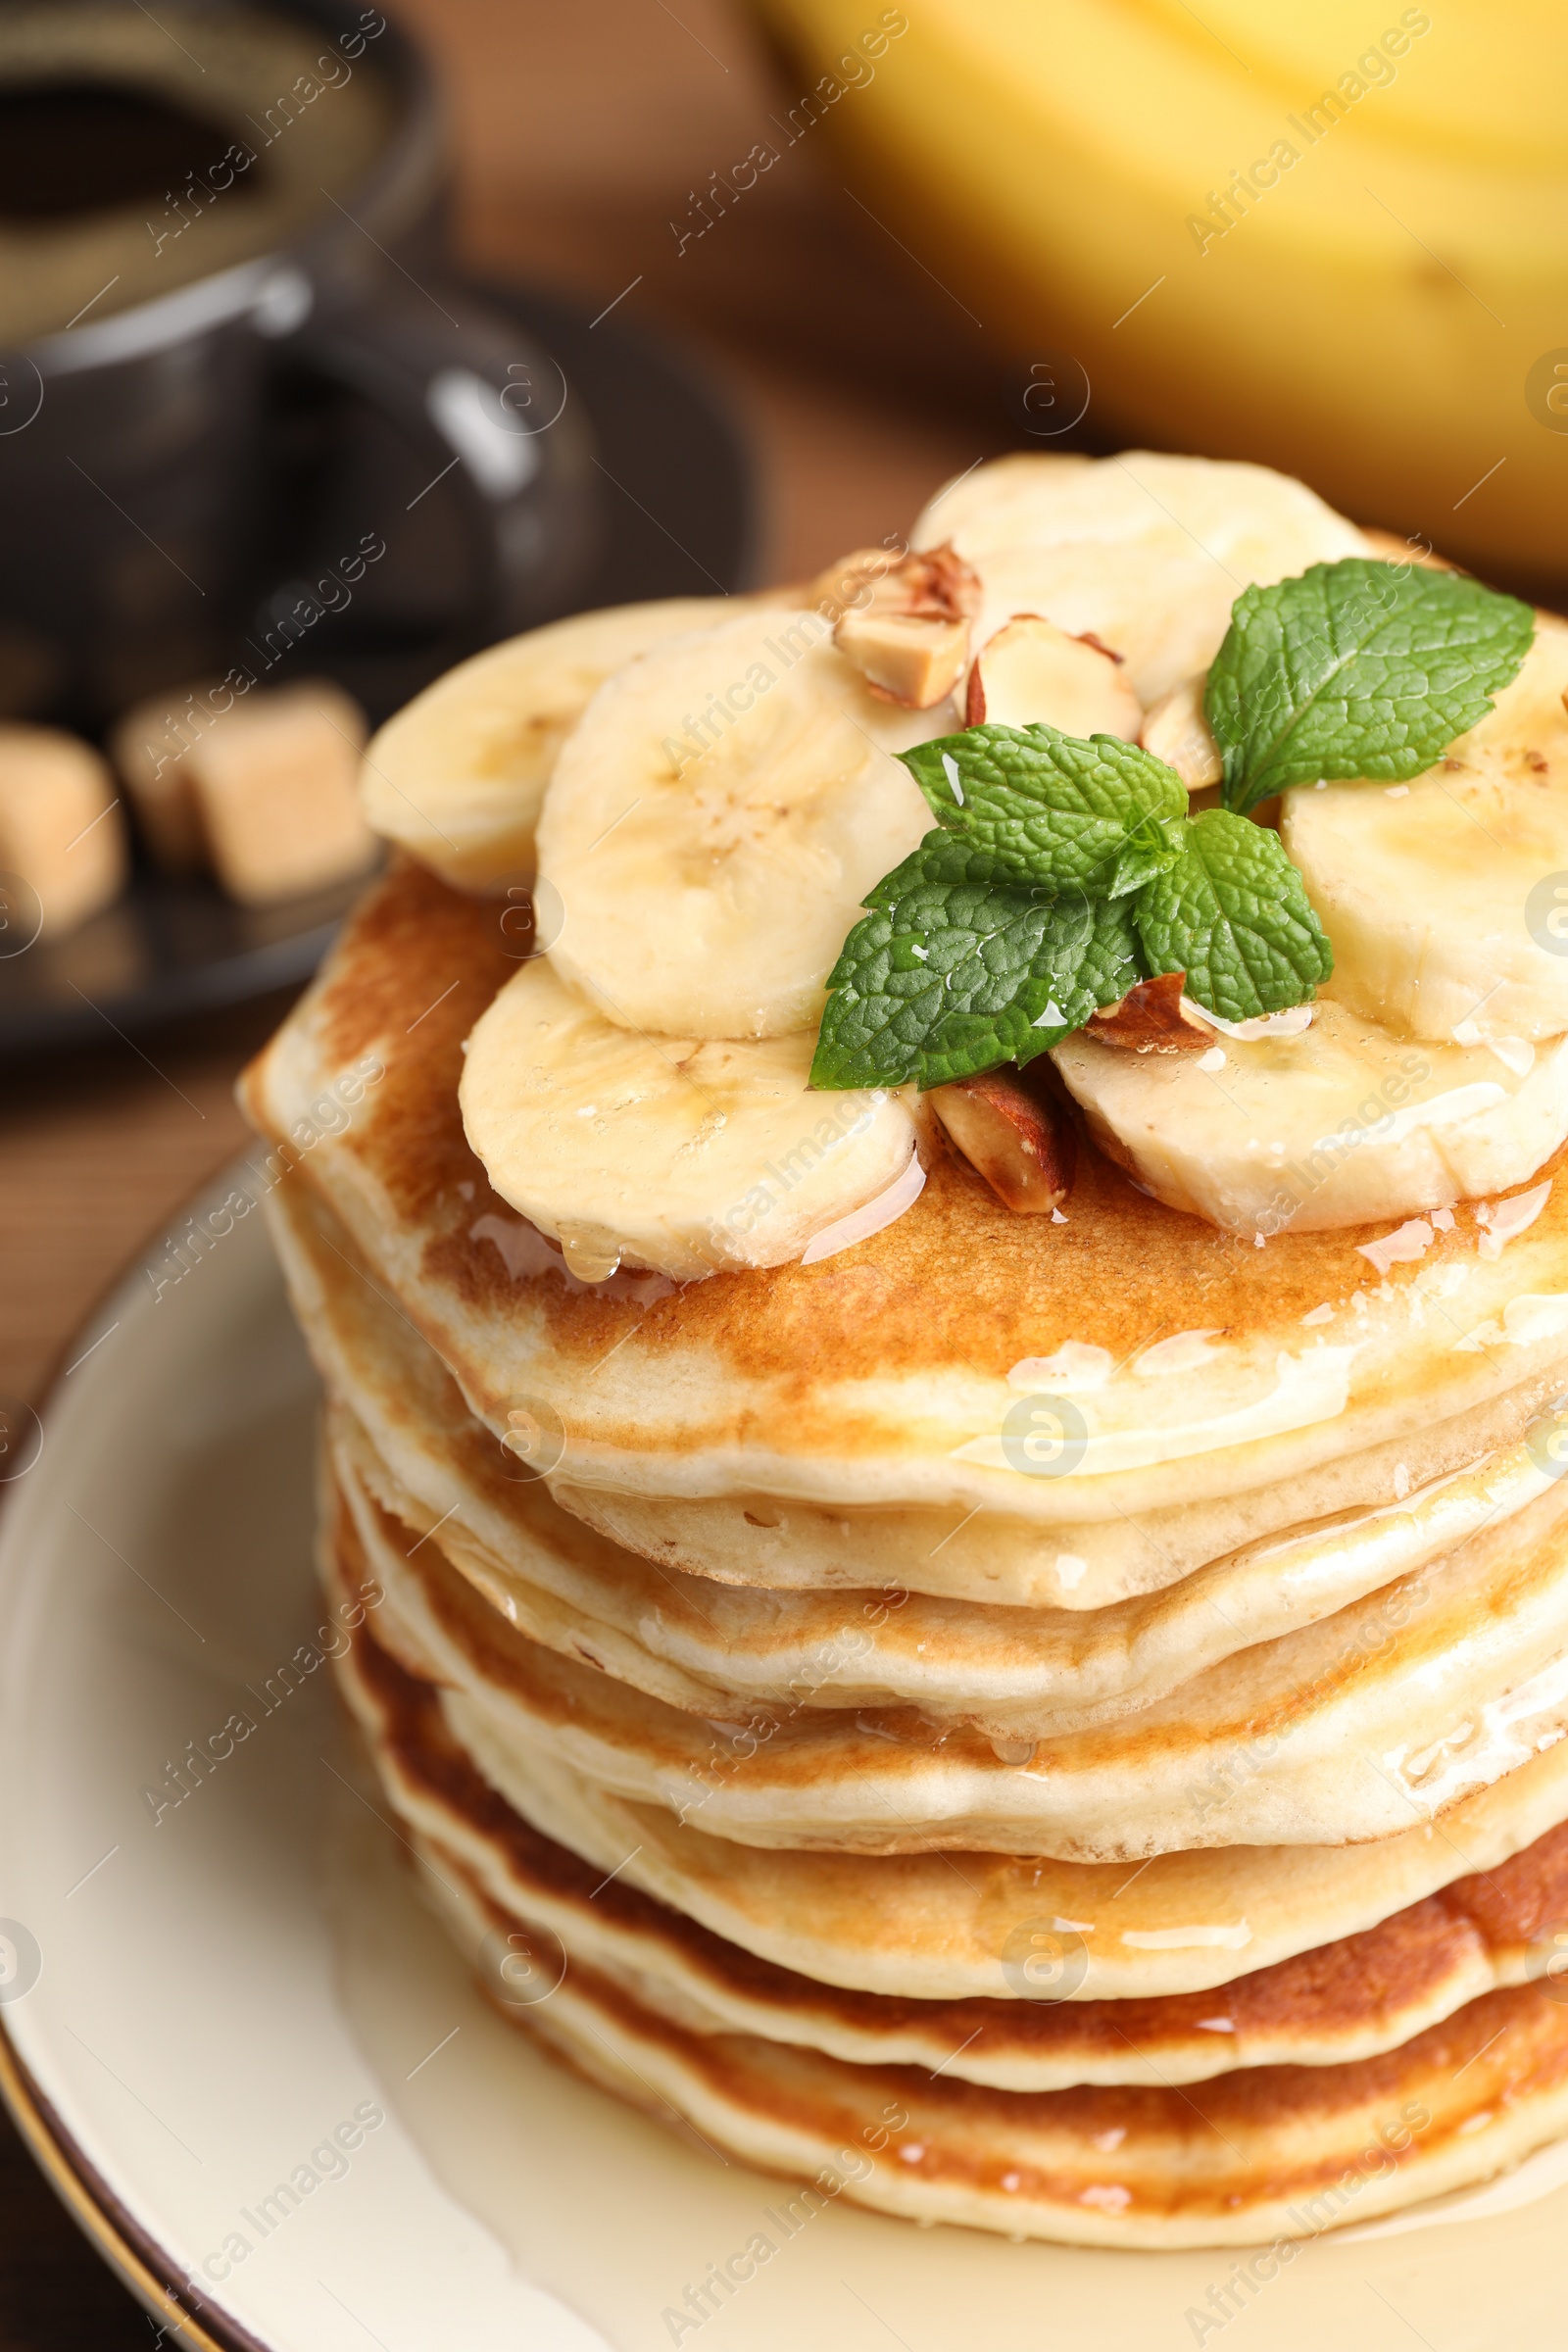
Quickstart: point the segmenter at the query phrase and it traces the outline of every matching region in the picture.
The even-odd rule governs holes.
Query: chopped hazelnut
[[[972,569],[948,546],[891,561],[882,553],[855,556],[823,577],[837,582],[831,596],[842,604],[834,634],[836,645],[879,695],[914,709],[931,709],[954,692],[968,661],[969,624],[980,605],[980,584]]]
[[[952,1143],[1008,1208],[1021,1213],[1042,1214],[1058,1207],[1071,1190],[1076,1158],[1076,1135],[1068,1112],[1042,1085],[1030,1083],[1012,1066],[934,1088],[925,1098]]]
[[[1143,718],[1142,705],[1120,672],[1119,657],[1091,636],[1071,636],[1042,616],[1017,613],[981,648],[970,670],[965,710],[965,725],[989,723],[1020,727],[1038,721],[1078,739],[1101,732],[1135,741]]]
[[[1208,1048],[1214,1043],[1214,1030],[1198,1016],[1184,999],[1186,973],[1170,972],[1137,983],[1123,998],[1094,1014],[1083,1033],[1104,1044],[1142,1053],[1168,1053]]]
[[[967,624],[907,615],[847,612],[835,631],[836,644],[879,695],[913,709],[929,709],[950,697],[962,674],[968,655]]]

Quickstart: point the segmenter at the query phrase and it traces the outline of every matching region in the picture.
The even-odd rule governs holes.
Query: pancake
[[[1474,1472],[1489,1490],[1494,1464],[1525,1449],[1531,1471],[1515,1459],[1503,1475],[1510,1489],[1517,1471],[1533,1493],[1544,1475],[1529,1449],[1562,1401],[1564,1373],[1556,1366],[1408,1440],[1368,1447],[1254,1491],[1114,1516],[1033,1527],[987,1506],[958,1514],[917,1506],[833,1507],[763,1494],[682,1496],[640,1494],[551,1479],[558,1500],[612,1541],[660,1564],[720,1581],[782,1589],[830,1589],[864,1585],[996,1601],[1004,1605],[1095,1610],[1168,1588],[1207,1564],[1245,1552],[1339,1539],[1350,1521],[1375,1516],[1381,1527],[1373,1542],[1411,1540],[1412,1557],[1426,1538],[1414,1529],[1390,1538],[1405,1501],[1425,1510],[1436,1491]],[[1431,1524],[1443,1543],[1457,1541],[1473,1506],[1470,1494],[1448,1494]],[[1484,1518],[1493,1507],[1490,1490],[1473,1498]]]
[[[1480,1877],[1568,1818],[1568,1744],[1562,1744],[1432,1826],[1360,1847],[1201,1849],[1159,1857],[1138,1869],[953,1851],[927,1856],[866,1857],[737,1846],[657,1808],[611,1797],[558,1762],[533,1757],[525,1775],[479,1750],[462,1750],[514,1810],[561,1844],[745,1950],[827,1985],[918,1999],[1018,1998],[1021,1955],[1059,1950],[1063,1999],[1138,2001],[1228,1988],[1240,1976],[1363,1932],[1463,1875]]]
[[[755,1494],[694,1498],[638,1496],[550,1479],[551,1491],[574,1516],[662,1568],[773,1589],[873,1589],[1081,1610],[1160,1590],[1253,1540],[1272,1553],[1266,1575],[1250,1581],[1264,1600],[1279,1580],[1346,1592],[1366,1570],[1352,1566],[1342,1584],[1337,1546],[1346,1541],[1396,1573],[1541,1488],[1547,1474],[1529,1448],[1537,1416],[1557,1393],[1557,1377],[1547,1373],[1425,1433],[1420,1447],[1394,1444],[1337,1461],[1255,1494],[1042,1530],[990,1510],[961,1517],[919,1509],[835,1509]],[[327,1378],[358,1400],[363,1418],[374,1419],[367,1391],[390,1385],[369,1368],[380,1347],[402,1348],[400,1373],[417,1365],[416,1327],[393,1300],[324,1199],[309,1184],[304,1162],[268,1195],[266,1204],[295,1298]],[[1412,1458],[1431,1484],[1413,1488]],[[1365,1530],[1348,1523],[1352,1512],[1375,1523]],[[359,1300],[355,1329],[341,1331]]]
[[[461,1740],[503,1758],[554,1753],[612,1793],[662,1805],[739,1842],[881,1853],[930,1851],[953,1845],[1089,1861],[1138,1861],[1159,1852],[1218,1844],[1322,1844],[1379,1838],[1443,1812],[1560,1739],[1568,1722],[1568,1498],[1558,1488],[1433,1567],[1312,1627],[1231,1658],[1137,1715],[1009,1750],[1004,1743],[930,1726],[906,1709],[837,1713],[802,1705],[700,1719],[532,1641],[492,1609],[432,1543],[410,1545],[348,1468],[341,1481],[356,1539],[387,1595],[382,1621],[396,1649],[447,1687],[444,1704]]]
[[[1568,1349],[1568,1186],[1555,1190],[1560,1156],[1536,1175],[1551,1187],[1536,1220],[1498,1248],[1464,1207],[1414,1262],[1378,1267],[1361,1252],[1382,1237],[1366,1230],[1276,1234],[1262,1249],[1147,1200],[1095,1152],[1086,1149],[1065,1224],[1013,1214],[952,1155],[938,1152],[916,1203],[879,1234],[824,1261],[720,1275],[683,1286],[627,1273],[585,1287],[553,1270],[511,1272],[494,1233],[529,1238],[490,1191],[465,1140],[456,1101],[464,1037],[514,966],[496,913],[407,865],[367,894],[315,985],[245,1077],[244,1100],[255,1125],[294,1147],[373,1268],[452,1370],[471,1406],[497,1433],[541,1405],[561,1433],[561,1480],[653,1495],[778,1494],[825,1505],[982,1509],[1044,1527],[1251,1494],[1357,1451],[1397,1443],[1410,1487],[1427,1483],[1432,1432],[1561,1364]],[[1009,1466],[1002,1435],[1006,1413],[1029,1394],[1064,1395],[1083,1425],[1084,1449],[1065,1475],[1040,1476]],[[322,1120],[346,1070],[384,1069],[349,1113]]]
[[[1534,1985],[1490,1994],[1385,2057],[1344,2067],[1252,2069],[1191,2089],[1124,2087],[1015,2094],[907,2068],[860,2067],[755,2036],[699,2034],[662,2019],[612,1980],[583,1966],[570,1970],[553,1998],[516,2017],[585,2075],[664,2122],[671,2113],[743,2161],[887,2213],[1083,2245],[1160,2249],[1310,2237],[1344,2220],[1360,2222],[1491,2178],[1568,2130],[1568,2010]],[[508,1921],[488,1906],[463,1924],[503,1929]],[[804,2191],[785,2208],[800,2215]]]
[[[635,1971],[613,1975],[567,1945],[555,1988],[516,2007],[503,1963],[509,1950],[544,1962],[539,1920],[495,1900],[462,1858],[425,1839],[426,1886],[503,2012],[588,2077],[667,2123],[672,2117],[746,2163],[816,2185],[781,2202],[784,2235],[838,2194],[883,2212],[1085,2245],[1162,2248],[1314,2236],[1341,2221],[1368,2219],[1486,2179],[1568,2129],[1568,2006],[1538,1983],[1483,1994],[1393,2050],[1349,2063],[1257,2065],[1196,2082],[1015,2092],[911,2064],[856,2063],[796,2042],[678,2021],[655,2008]],[[374,1649],[363,1637],[352,1655],[361,1669]],[[611,1891],[581,1890],[580,1908]]]
[[[856,2064],[911,2064],[1012,2091],[1054,2090],[1085,2083],[1184,2083],[1253,2066],[1348,2064],[1394,2049],[1486,1992],[1540,1977],[1550,1935],[1568,1915],[1568,1828],[1557,1829],[1486,1876],[1463,1879],[1364,1933],[1232,1981],[1218,2004],[1210,1993],[1116,2000],[912,2000],[840,1990],[750,1955],[539,1833],[483,1780],[453,1739],[432,1687],[405,1673],[369,1636],[340,1660],[339,1674],[389,1799],[439,1882],[463,1881],[477,1898],[559,1942],[574,1966],[586,1961],[667,2020],[705,2034],[737,2033],[799,2043]]]
[[[605,1543],[558,1505],[541,1480],[518,1484],[521,1466],[469,1412],[438,1358],[365,1274],[342,1226],[316,1197],[294,1182],[279,1186],[268,1204],[296,1307],[328,1387],[349,1405],[334,1417],[334,1441],[378,1502],[419,1538],[428,1535],[501,1612],[534,1640],[596,1664],[647,1693],[707,1716],[735,1699],[859,1708],[908,1700],[933,1721],[970,1726],[996,1738],[1044,1737],[1135,1710],[1235,1651],[1319,1618],[1444,1551],[1483,1523],[1497,1523],[1549,1485],[1527,1446],[1516,1446],[1388,1510],[1236,1554],[1161,1592],[1099,1612],[1028,1611],[887,1592],[749,1592],[652,1565]]]
[[[1464,1876],[1492,1872],[1568,1818],[1568,1740],[1542,1752],[1500,1783],[1456,1806],[1441,1826],[1426,1822],[1383,1842],[1356,1847],[1202,1849],[1157,1857],[1136,1869],[970,1852],[886,1857],[751,1848],[720,1838],[664,1809],[613,1797],[543,1751],[518,1765],[454,1737],[449,1720],[444,1734],[517,1813],[606,1874],[637,1886],[758,1957],[846,1988],[933,1999],[1015,1993],[1015,1956],[1041,1928],[1082,1936],[1082,1977],[1067,1998],[1138,1998],[1209,1989],[1324,1942],[1355,1935]],[[373,1579],[354,1516],[329,1491],[323,1497],[320,1572],[330,1592],[378,1591],[378,1652],[392,1644],[406,1674],[422,1683],[437,1669],[405,1640]]]

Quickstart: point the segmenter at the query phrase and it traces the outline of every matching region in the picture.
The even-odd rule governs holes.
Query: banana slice
[[[1138,740],[1142,746],[1174,769],[1192,794],[1220,784],[1223,773],[1222,761],[1205,713],[1206,673],[1184,681],[1145,713]]]
[[[1057,534],[1052,523],[1065,514],[1079,512],[1086,499],[1092,508],[1098,494],[1093,487],[1103,462],[1071,453],[1018,452],[988,462],[945,482],[922,511],[909,537],[917,550],[949,541],[972,562],[971,550],[989,552],[1000,546],[1051,542]]]
[[[970,562],[1001,549],[1096,543],[1133,548],[1162,536],[1196,540],[1210,562],[1231,564],[1239,574],[1232,595],[1250,580],[1288,576],[1262,567],[1283,564],[1298,570],[1313,562],[1369,552],[1363,535],[1298,480],[1260,465],[1129,450],[1099,461],[1030,453],[1013,454],[980,466],[938,491],[915,524],[911,542],[919,549],[947,539]]]
[[[1081,1032],[1054,1050],[1053,1058],[1103,1149],[1157,1200],[1228,1229],[1252,1234],[1317,1230],[1399,1217],[1508,1189],[1526,1180],[1568,1137],[1568,1041],[1502,1061],[1489,1050],[1399,1039],[1339,1003],[1319,998],[1309,1029],[1249,1040],[1226,1036],[1204,1054],[1144,1054],[1096,1043]]]
[[[1298,481],[1258,466],[1132,452],[1094,463],[1027,453],[998,460],[939,493],[914,526],[916,548],[947,538],[979,572],[986,592],[974,641],[981,645],[1016,612],[1040,612],[1073,636],[1091,632],[1125,659],[1128,682],[1146,707],[1210,664],[1225,635],[1233,603],[1247,585],[1296,575],[1312,564],[1369,552],[1362,534]]]
[[[488,649],[443,675],[382,726],[368,747],[361,774],[361,802],[368,824],[459,888],[484,892],[533,872],[535,828],[548,778],[562,743],[603,680],[666,637],[703,626],[737,609],[731,599],[713,598],[665,600],[591,612],[550,624]]]
[[[1488,717],[1452,746],[1442,763],[1404,788],[1362,783],[1298,789],[1286,796],[1280,831],[1335,950],[1335,994],[1363,1012],[1424,1039],[1537,1041],[1568,1032],[1568,623],[1544,613],[1526,661]]]
[[[607,683],[560,753],[537,835],[540,868],[564,914],[555,953],[560,970],[613,1021],[677,1037],[764,1038],[814,1025],[824,1003],[824,982],[867,891],[915,847],[932,822],[920,792],[892,752],[952,731],[957,722],[952,703],[914,711],[879,699],[832,642],[832,623],[818,612],[762,611],[667,643]]]
[[[912,1168],[916,1128],[905,1093],[882,1090],[813,1095],[807,1090],[814,1039],[807,1033],[762,1042],[719,1042],[639,1035],[604,1019],[542,958],[521,967],[481,1016],[468,1041],[459,1099],[466,1136],[497,1192],[543,1232],[561,1242],[568,1264],[586,1281],[605,1279],[624,1260],[684,1280],[723,1268],[766,1266],[800,1258],[812,1237],[883,1195]]]

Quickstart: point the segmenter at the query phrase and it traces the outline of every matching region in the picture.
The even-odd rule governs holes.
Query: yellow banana
[[[840,142],[863,200],[952,294],[956,332],[967,311],[1007,356],[1071,353],[1092,383],[1091,427],[1170,447],[1261,460],[1303,477],[1345,513],[1424,534],[1480,567],[1547,576],[1561,569],[1560,493],[1568,479],[1568,315],[1562,310],[1560,255],[1568,209],[1568,143],[1557,99],[1568,65],[1568,18],[1534,0],[1503,17],[1474,0],[1431,10],[1394,5],[1374,16],[1345,0],[1281,9],[1268,0],[1229,0],[1198,12],[1164,0],[933,0],[876,17],[857,0],[758,0],[792,64],[816,139]]]

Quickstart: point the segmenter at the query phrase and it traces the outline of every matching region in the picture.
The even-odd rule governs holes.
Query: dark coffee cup
[[[360,649],[373,717],[473,647],[567,609],[597,551],[601,520],[588,430],[559,368],[509,320],[453,283],[441,248],[444,138],[431,79],[415,48],[378,8],[329,0],[269,0],[257,9],[175,0],[153,16],[130,0],[55,0],[0,10],[0,716],[58,719],[90,729],[160,688],[240,667],[255,683],[318,665],[326,645]]]

